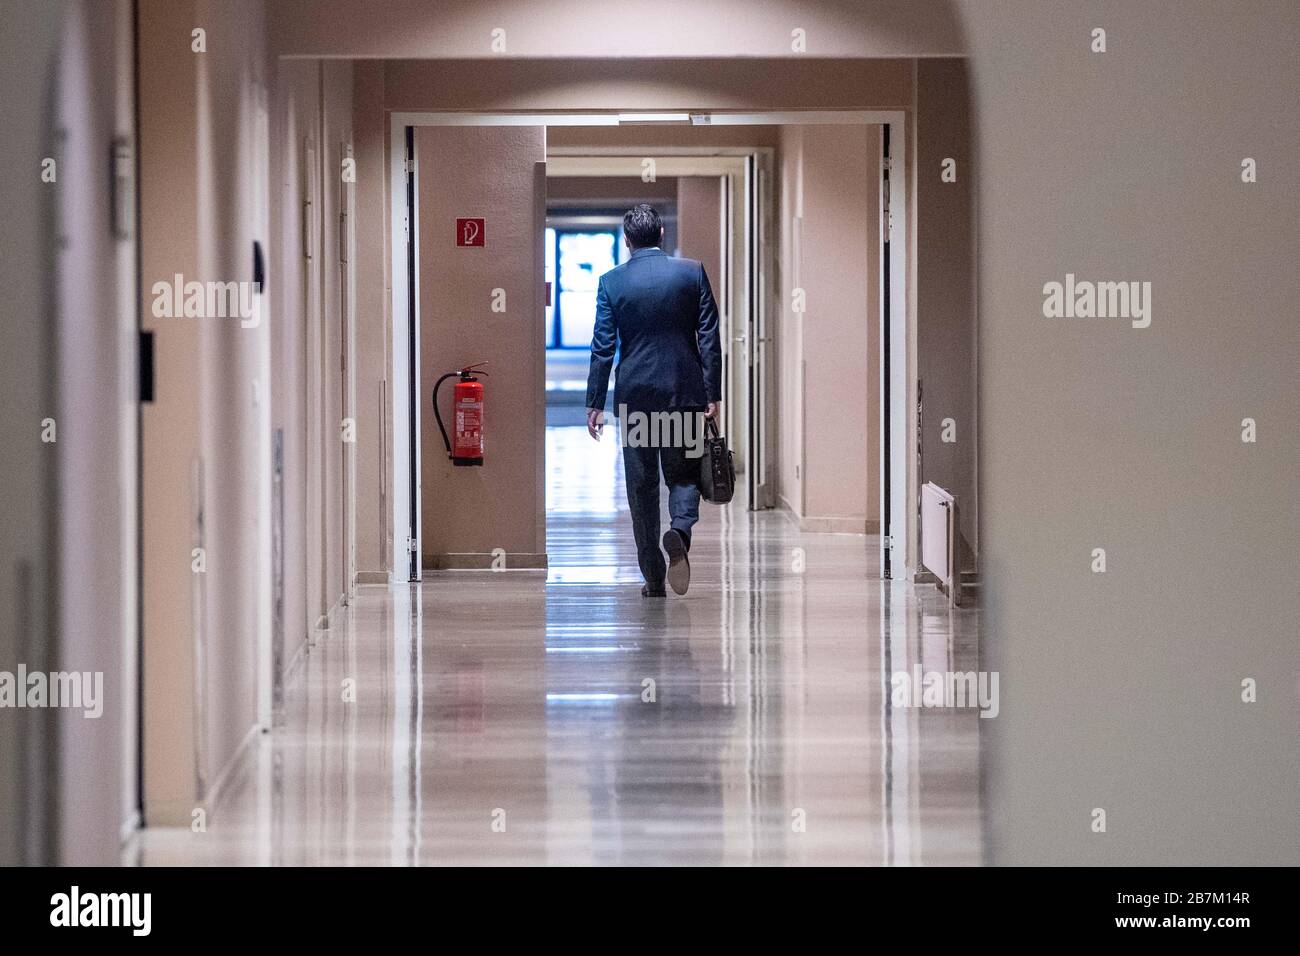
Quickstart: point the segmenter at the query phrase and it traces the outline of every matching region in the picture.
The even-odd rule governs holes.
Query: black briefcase
[[[735,488],[735,471],[733,455],[727,446],[726,439],[719,434],[717,427],[712,419],[707,419],[700,468],[700,489],[703,499],[716,504],[726,504],[732,500]]]

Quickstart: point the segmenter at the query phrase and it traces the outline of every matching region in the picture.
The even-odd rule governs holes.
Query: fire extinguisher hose
[[[438,395],[441,384],[448,379],[460,377],[461,372],[453,372],[442,375],[437,381],[433,390],[432,401],[435,418],[444,441],[449,458],[452,457],[452,448],[439,410]]]

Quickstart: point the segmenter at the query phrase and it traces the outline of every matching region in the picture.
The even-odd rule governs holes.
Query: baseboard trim
[[[422,568],[427,571],[459,570],[514,571],[546,571],[548,567],[548,556],[545,552],[539,553],[507,553],[503,559],[491,552],[483,553],[460,553],[423,554],[422,559]],[[495,569],[494,562],[499,566]]]
[[[200,801],[167,800],[147,802],[142,821],[142,828],[151,830],[166,829],[190,830],[193,820],[193,810],[202,808],[206,810],[206,802]]]
[[[804,516],[799,519],[800,531],[815,533],[838,533],[866,535],[879,533],[880,523],[878,519],[842,516]]]
[[[314,631],[318,632],[327,631],[331,629],[339,614],[343,612],[347,606],[347,594],[341,594],[326,612],[317,619]]]
[[[959,574],[962,589],[970,587],[978,587],[980,582],[978,572],[974,571],[963,570]],[[934,572],[927,569],[920,569],[915,574],[914,579],[916,583],[927,584],[938,584],[938,579]]]
[[[355,581],[357,585],[387,585],[390,581],[390,576],[388,571],[361,571],[356,574]]]
[[[210,823],[220,800],[238,773],[242,771],[255,742],[262,736],[262,728],[257,724],[252,724],[234,752],[217,775],[204,797],[193,801],[171,800],[157,802],[145,808],[145,817],[137,818],[139,828],[160,829],[164,828],[189,830],[193,822],[193,811],[200,808],[205,812],[206,822]]]
[[[203,802],[209,818],[213,816],[216,808],[237,773],[241,772],[254,743],[262,736],[263,728],[255,723],[249,729],[231,757],[216,778]]]
[[[311,641],[304,639],[300,644],[284,667],[282,678],[282,685],[287,687],[289,680],[304,664],[309,652]]]

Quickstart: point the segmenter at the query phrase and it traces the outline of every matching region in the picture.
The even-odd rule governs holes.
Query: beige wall
[[[779,497],[807,530],[871,532],[879,531],[879,419],[878,188],[880,144],[879,126],[795,126],[783,128],[780,149],[782,261],[778,321]],[[795,289],[803,289],[807,310],[798,315],[792,307]]]
[[[191,570],[190,551],[199,546],[196,464],[201,437],[200,370],[203,363],[199,323],[153,319],[149,292],[153,282],[178,273],[195,277],[199,271],[197,144],[198,91],[196,62],[184,42],[194,19],[194,5],[153,3],[140,6],[138,35],[140,138],[141,273],[141,327],[153,332],[156,361],[155,401],[141,408],[142,595],[145,822],[182,824],[200,798],[196,704],[195,604],[202,579]],[[183,137],[168,137],[178,123],[191,134]]]
[[[356,567],[361,581],[386,582],[392,554],[391,462],[392,458],[391,385],[392,329],[389,281],[391,259],[387,178],[387,116],[383,107],[383,67],[377,62],[353,63],[354,147],[357,170],[355,205],[356,359],[354,363],[357,431],[356,456]]]
[[[342,177],[344,149],[352,144],[353,98],[352,64],[340,61],[321,61],[321,206],[321,310],[318,329],[321,352],[318,405],[320,412],[320,472],[321,510],[319,546],[324,557],[322,564],[321,602],[316,610],[322,618],[335,610],[348,591],[351,578],[345,555],[347,520],[345,505],[347,458],[356,446],[343,440],[344,418],[354,418],[350,391],[351,361],[351,332],[344,327],[350,320],[350,265],[343,262],[340,216],[351,187]]]
[[[547,206],[564,206],[572,202],[589,205],[596,201],[603,201],[621,204],[636,202],[662,202],[666,200],[674,201],[678,198],[677,180],[673,177],[660,177],[652,182],[643,182],[639,177],[589,176],[555,176],[547,180]]]
[[[978,514],[976,490],[977,407],[976,345],[972,183],[975,178],[971,163],[968,67],[964,60],[925,59],[917,61],[915,148],[915,227],[917,340],[916,351],[918,374],[923,387],[922,481],[932,481],[957,496],[962,569],[976,571]],[[941,182],[942,163],[949,158],[956,160],[956,182]],[[946,419],[952,419],[954,442],[943,441]]]
[[[203,467],[202,522],[207,571],[197,576],[202,593],[199,613],[204,658],[197,673],[203,706],[199,726],[205,737],[200,754],[206,789],[201,795],[210,802],[233,773],[241,749],[249,743],[258,719],[258,655],[270,582],[266,560],[270,540],[269,499],[263,497],[270,415],[268,405],[270,328],[276,317],[262,295],[265,313],[255,328],[243,328],[227,319],[199,319],[200,438],[196,449]],[[197,278],[201,281],[252,281],[252,244],[269,236],[269,219],[262,189],[269,172],[269,134],[258,106],[266,101],[269,79],[261,19],[262,3],[246,1],[235,5],[198,5],[195,16],[207,28],[208,53],[196,59],[199,91],[195,126],[197,181],[194,196],[198,244]],[[146,282],[169,273],[161,266],[154,219],[146,230]],[[196,56],[172,34],[150,53],[155,61],[174,57],[194,65]],[[156,433],[144,447],[146,461],[164,437]],[[142,143],[142,156],[158,151],[158,140]],[[173,390],[194,386],[176,381]]]
[[[269,440],[269,345],[275,314],[266,295],[258,327],[242,328],[238,319],[153,317],[153,284],[181,273],[187,281],[251,281],[253,240],[268,237],[269,122],[257,107],[269,98],[260,4],[247,1],[214,17],[206,4],[149,2],[140,6],[141,217],[142,326],[155,332],[157,363],[156,401],[142,409],[142,463],[145,817],[148,822],[189,824],[191,810],[216,794],[258,721],[258,642],[267,639],[269,516],[266,475]],[[190,50],[190,31],[198,23],[207,31],[208,53],[196,54]],[[204,548],[204,572],[192,571],[194,547]]]
[[[438,376],[474,363],[487,362],[484,426],[485,464],[481,467],[455,467],[449,460],[430,407],[426,406],[422,431],[422,547],[425,567],[488,567],[494,549],[505,549],[509,567],[541,567],[545,562],[543,453],[545,434],[542,241],[545,189],[545,130],[539,127],[430,127],[417,129],[421,375],[420,398],[427,403]],[[486,218],[484,247],[455,247],[455,219],[466,216]],[[439,397],[450,435],[453,429],[450,379]],[[506,311],[491,310],[495,289],[505,290]]]
[[[385,63],[388,107],[401,110],[659,110],[902,109],[911,107],[911,62],[907,60],[833,60],[813,58],[785,60],[744,59],[682,60],[597,60],[569,61],[495,59],[488,61],[398,60]]]
[[[681,256],[696,259],[702,262],[712,285],[716,288],[720,287],[724,277],[721,269],[724,231],[723,223],[724,181],[721,177],[685,176],[677,180],[677,221],[678,231],[677,246]]]
[[[285,666],[303,650],[320,611],[319,547],[308,548],[308,468],[307,317],[319,312],[319,270],[304,257],[306,198],[313,197],[312,209],[319,209],[319,185],[308,190],[308,146],[319,155],[320,65],[313,61],[280,61],[277,65],[272,169],[277,187],[271,191],[271,207],[274,242],[269,252],[270,286],[279,319],[272,329],[272,345],[274,428],[283,431],[283,469],[284,601],[280,655]]]
[[[779,245],[779,260],[774,330],[777,373],[775,377],[777,410],[776,477],[778,503],[798,517],[803,508],[803,446],[802,397],[803,381],[802,328],[791,308],[793,290],[802,284],[802,134],[800,126],[780,129],[776,180]]]
[[[313,0],[278,0],[272,7],[281,54],[299,56],[474,58],[493,56],[493,28],[505,30],[505,56],[529,58],[590,58],[595,56],[640,58],[755,57],[791,57],[793,29],[804,30],[808,57],[886,57],[963,54],[962,37],[953,5],[909,0],[800,0],[771,6],[740,0],[717,0],[708,4],[629,0],[611,5],[593,4],[585,0],[555,0],[542,11],[532,4],[502,4],[488,12],[475,0],[441,0],[434,17],[426,0],[357,0],[347,3]]]
[[[143,324],[157,334],[157,401],[143,410],[145,809],[148,822],[189,824],[191,809],[214,800],[265,713],[261,695],[270,695],[260,664],[272,640],[271,445],[275,429],[284,430],[284,589],[282,666],[290,666],[305,647],[310,628],[345,594],[341,423],[345,399],[339,359],[344,335],[339,255],[340,143],[350,138],[352,81],[349,64],[292,63],[278,70],[263,57],[261,5],[250,1],[215,18],[204,4],[145,3],[140,9]],[[152,284],[178,273],[198,281],[251,281],[253,240],[262,242],[268,269],[258,327],[242,328],[237,320],[153,318]],[[198,23],[207,31],[207,53],[192,53],[189,32]],[[191,549],[202,546],[205,572],[192,571]],[[304,258],[303,235],[312,244],[312,259]]]
[[[344,338],[342,265],[339,254],[339,202],[345,197],[340,146],[352,138],[352,78],[350,64],[323,64],[313,61],[281,61],[277,64],[271,168],[279,188],[272,192],[271,213],[275,241],[269,253],[271,293],[280,319],[272,329],[273,427],[284,431],[284,606],[282,667],[295,668],[315,631],[345,598],[343,478],[345,462],[341,423],[344,416],[344,371],[340,355]],[[375,422],[360,415],[375,408],[355,403],[357,449],[377,445]],[[358,545],[359,559],[366,555],[364,545]],[[366,182],[358,173],[357,189]],[[358,497],[358,508],[369,501]]]
[[[678,220],[679,193],[677,177],[657,177],[654,181],[644,182],[639,176],[549,176],[546,182],[548,215],[563,210],[580,210],[613,209],[621,216],[625,210],[639,203],[646,202],[656,207],[664,221],[664,247],[670,253],[679,245]],[[619,234],[620,249],[623,240]]]

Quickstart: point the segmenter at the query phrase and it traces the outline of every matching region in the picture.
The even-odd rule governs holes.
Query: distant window
[[[597,288],[600,277],[616,265],[618,234],[615,230],[600,231],[560,230],[548,228],[546,232],[546,280],[552,283],[552,306],[546,309],[546,343],[548,348],[590,348],[594,326]]]
[[[551,301],[554,302],[555,288],[556,230],[548,227],[545,231],[545,281],[551,289]],[[546,348],[550,349],[556,347],[554,316],[555,311],[553,305],[548,303],[545,308]]]

